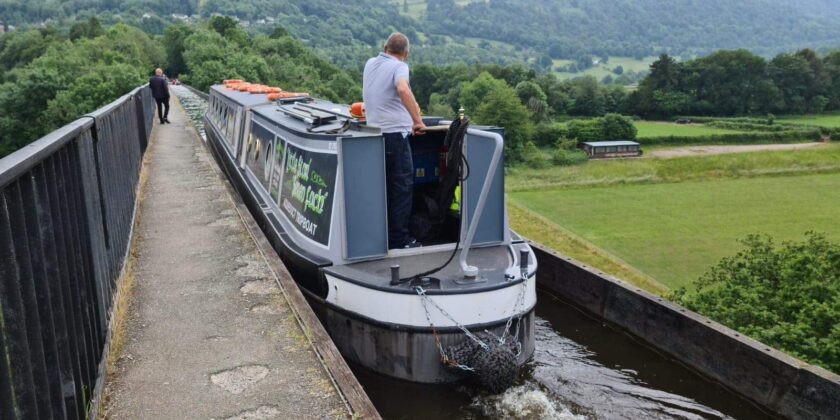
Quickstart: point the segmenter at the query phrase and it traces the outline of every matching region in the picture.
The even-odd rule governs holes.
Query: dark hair
[[[385,51],[388,52],[399,55],[403,55],[407,52],[409,45],[409,40],[403,33],[395,32],[389,36],[385,44]]]

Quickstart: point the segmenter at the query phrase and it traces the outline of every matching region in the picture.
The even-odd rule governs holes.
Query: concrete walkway
[[[113,374],[105,386],[102,415],[115,419],[276,419],[348,417],[348,411],[293,316],[268,267],[235,210],[230,196],[211,165],[216,165],[198,138],[178,101],[172,97],[171,124],[156,125],[149,151],[150,163],[144,198],[139,210],[140,223],[136,245],[137,260],[127,322],[126,339]]]

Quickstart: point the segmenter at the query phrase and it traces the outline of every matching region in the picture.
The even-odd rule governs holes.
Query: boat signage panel
[[[337,170],[337,156],[333,153],[319,152],[300,148],[291,143],[287,143],[285,153],[285,165],[279,205],[284,214],[299,231],[309,238],[325,246],[328,246],[336,176]]]

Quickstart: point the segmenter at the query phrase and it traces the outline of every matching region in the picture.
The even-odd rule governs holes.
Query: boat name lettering
[[[284,201],[283,205],[285,210],[290,214],[297,225],[301,227],[303,230],[311,235],[315,235],[317,231],[318,225],[307,219],[305,215],[301,214],[288,199],[284,198],[283,201]]]

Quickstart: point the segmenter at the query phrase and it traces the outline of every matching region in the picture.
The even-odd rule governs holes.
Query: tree
[[[484,103],[487,96],[492,92],[506,88],[511,89],[504,80],[496,79],[487,72],[483,72],[471,82],[464,83],[460,89],[459,98],[460,106],[464,108],[468,114],[477,111],[480,105]],[[517,103],[519,102],[514,92],[514,97]]]
[[[537,122],[548,119],[549,115],[549,107],[547,103],[547,97],[538,84],[531,81],[523,81],[516,85],[516,93],[523,105],[527,107],[531,114],[534,121]]]
[[[603,115],[606,110],[606,99],[596,79],[590,75],[576,79],[572,82],[573,88],[574,103],[569,110],[569,114],[573,115],[588,116],[594,116]]]
[[[533,134],[533,127],[530,114],[526,107],[519,101],[515,91],[501,80],[501,84],[493,84],[482,98],[474,117],[476,123],[503,127],[505,131],[505,158],[508,163],[521,162],[527,149],[533,146],[531,141]]]
[[[69,38],[72,40],[76,40],[82,38],[95,38],[105,33],[99,21],[95,16],[91,16],[86,22],[77,22],[72,25],[69,31]]]
[[[193,32],[190,28],[182,24],[177,24],[168,26],[164,32],[163,42],[166,53],[166,74],[172,77],[176,77],[187,70],[183,55],[185,48],[184,42]]]
[[[784,242],[778,247],[770,237],[751,235],[742,241],[745,249],[732,256],[723,259],[694,283],[691,289],[682,288],[671,294],[670,298],[691,309],[769,345],[787,352],[808,362],[820,365],[840,374],[840,245],[827,241],[825,236],[810,231],[803,242]]]

